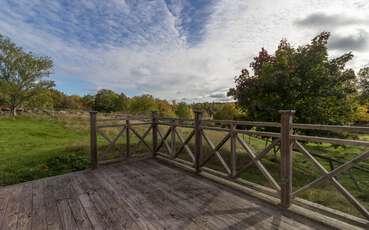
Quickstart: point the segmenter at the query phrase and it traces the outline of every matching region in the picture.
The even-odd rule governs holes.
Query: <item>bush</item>
[[[52,175],[61,173],[66,172],[82,170],[87,168],[89,164],[89,160],[84,156],[75,154],[67,154],[69,155],[64,155],[52,157],[47,160],[45,164],[40,166],[40,170],[43,171],[48,171]]]

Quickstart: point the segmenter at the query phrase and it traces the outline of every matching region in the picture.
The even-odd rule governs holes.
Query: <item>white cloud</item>
[[[40,54],[50,56],[54,59],[56,67],[55,76],[62,75],[64,80],[77,79],[88,83],[90,89],[111,88],[118,91],[132,92],[132,94],[149,93],[162,98],[192,101],[216,100],[215,95],[224,95],[228,88],[233,87],[233,78],[243,68],[248,67],[250,62],[262,47],[274,51],[280,39],[285,37],[294,44],[304,44],[320,31],[316,28],[302,28],[293,23],[303,17],[307,17],[321,9],[325,9],[325,13],[332,15],[344,12],[354,12],[361,17],[366,14],[364,10],[359,10],[367,5],[349,4],[345,1],[311,1],[311,2],[287,0],[274,4],[266,0],[252,0],[248,1],[238,0],[224,0],[214,1],[210,8],[211,12],[201,31],[201,40],[193,45],[189,41],[189,33],[183,26],[185,18],[181,17],[184,1],[171,1],[168,5],[163,1],[138,1],[136,5],[123,0],[115,0],[110,2],[92,1],[80,1],[73,12],[69,12],[67,19],[63,18],[60,2],[54,1],[42,2],[44,17],[54,22],[67,21],[68,30],[73,35],[69,36],[60,28],[46,22],[40,27],[28,22],[22,12],[27,12],[37,18],[39,14],[34,9],[36,1],[24,1],[25,4],[0,10],[0,31],[28,49]],[[368,51],[362,51],[352,64],[357,68],[369,62]],[[106,4],[98,11],[105,16],[94,15],[98,4]],[[78,36],[92,40],[85,43],[78,40]],[[94,34],[100,30],[107,34]],[[93,15],[82,15],[88,12]],[[89,89],[81,89],[84,93]],[[127,38],[121,37],[126,33]],[[350,26],[355,28],[356,24]]]

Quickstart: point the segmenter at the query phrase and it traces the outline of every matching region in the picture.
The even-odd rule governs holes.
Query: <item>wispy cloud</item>
[[[286,37],[294,44],[304,43],[318,32],[320,28],[304,27],[296,24],[296,20],[301,20],[301,12],[306,12],[305,18],[309,18],[318,9],[327,9],[326,15],[336,15],[342,10],[352,9],[361,17],[366,14],[355,4],[349,5],[344,1],[314,1],[310,4],[303,1],[284,0],[277,5],[265,0],[206,0],[202,1],[188,0],[159,0],[151,1],[113,0],[109,1],[89,0],[66,0],[52,1],[22,0],[16,1],[0,0],[0,31],[27,49],[39,54],[52,57],[56,65],[54,78],[61,89],[74,93],[85,93],[102,88],[110,88],[133,95],[144,93],[149,93],[162,98],[192,101],[217,101],[230,100],[225,96],[228,88],[233,86],[233,80],[242,68],[247,67],[252,57],[256,55],[260,47],[274,50],[280,39]],[[348,48],[361,49],[361,45],[367,41],[365,36],[360,40],[354,33],[345,35],[342,31],[341,37],[337,36],[331,49],[342,50]],[[363,64],[369,61],[365,53],[359,59]],[[346,26],[356,27],[355,20],[349,23],[347,18]],[[348,46],[351,37],[356,46]]]

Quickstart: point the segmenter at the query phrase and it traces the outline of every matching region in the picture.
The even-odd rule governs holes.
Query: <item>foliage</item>
[[[175,115],[176,113],[177,117],[185,119],[191,119],[192,117],[192,110],[190,106],[185,103],[181,102],[183,103],[178,103],[176,106]]]
[[[46,161],[46,163],[42,169],[47,170],[53,172],[77,171],[80,170],[85,169],[89,166],[89,161],[86,157],[86,156],[74,154],[65,154],[67,155],[62,155],[54,156],[50,158]]]
[[[120,97],[118,94],[111,90],[107,89],[102,89],[98,91],[95,97],[94,108],[96,111],[103,112],[113,112],[117,111],[118,105],[118,104]]]
[[[82,97],[81,100],[83,104],[84,108],[89,109],[87,110],[92,110],[94,108],[95,100],[95,96],[93,95],[86,95]]]
[[[156,101],[158,112],[160,117],[175,117],[176,115],[174,109],[173,111],[173,107],[168,101],[164,100],[156,99]]]
[[[233,120],[238,116],[239,112],[234,103],[223,103],[225,104],[221,104],[215,112],[213,118],[217,120]]]
[[[38,57],[30,53],[25,52],[22,48],[18,47],[8,39],[0,35],[0,88],[2,100],[11,108],[12,115],[16,116],[16,110],[42,91],[42,90],[50,88],[54,86],[54,82],[49,80],[44,80],[44,77],[48,76],[52,69],[53,63],[51,59],[47,57]]]
[[[130,113],[135,114],[143,114],[150,115],[151,111],[157,110],[157,106],[155,100],[153,96],[149,95],[145,94],[147,95],[136,96],[130,99],[129,108]]]
[[[355,114],[355,119],[354,117],[355,122],[360,123],[369,123],[369,105],[367,104],[362,104],[364,105],[359,105],[356,113]]]
[[[343,124],[352,121],[357,104],[354,98],[357,94],[356,85],[356,77],[354,71],[345,67],[346,63],[352,59],[353,55],[348,53],[333,59],[328,59],[327,44],[329,37],[329,33],[324,32],[317,36],[308,44],[294,49],[285,39],[281,41],[274,55],[270,55],[264,48],[250,65],[253,69],[254,75],[250,75],[249,71],[245,69],[241,71],[241,74],[235,79],[236,87],[229,90],[229,95],[234,97],[243,110],[248,113],[249,118],[253,120],[276,121],[279,119],[279,115],[278,110],[285,109],[292,109],[296,110],[296,121],[304,123],[339,124]]]
[[[360,98],[362,102],[368,104],[369,106],[369,67],[365,67],[367,68],[361,68],[358,74],[359,80]]]
[[[129,98],[123,93],[122,92],[119,96],[118,100],[116,102],[116,111],[123,112],[128,112],[129,108]]]

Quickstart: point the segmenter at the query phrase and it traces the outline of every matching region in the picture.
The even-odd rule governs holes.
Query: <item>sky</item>
[[[322,31],[331,31],[331,38],[328,45],[330,57],[334,57],[349,51],[353,51],[354,59],[348,65],[356,70],[369,64],[369,1],[365,0],[207,0],[26,0],[0,0],[0,33],[8,37],[18,45],[37,55],[48,56],[54,60],[54,69],[51,79],[55,80],[57,88],[69,94],[85,95],[95,93],[98,89],[107,88],[132,96],[144,94],[151,94],[156,97],[171,100],[190,102],[215,101],[227,101],[231,99],[226,96],[228,89],[234,86],[234,77],[239,74],[241,69],[246,68],[262,47],[274,52],[282,38],[286,38],[292,45],[296,46],[305,44]]]

